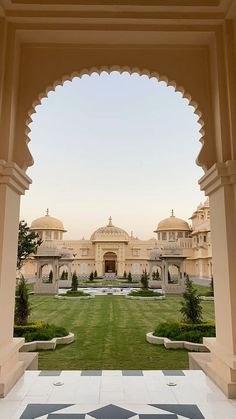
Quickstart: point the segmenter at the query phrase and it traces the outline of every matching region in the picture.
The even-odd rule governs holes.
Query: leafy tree
[[[132,275],[130,271],[128,274],[128,282],[132,282]]]
[[[184,321],[188,323],[201,323],[202,321],[202,308],[200,299],[197,290],[193,285],[193,282],[190,280],[188,275],[187,274],[185,282],[186,288],[185,292],[183,294],[183,300],[181,303],[181,307],[180,311],[183,316]]]
[[[97,270],[95,270],[94,275],[94,279],[96,279],[98,277]]]
[[[25,325],[27,324],[31,309],[30,308],[29,296],[27,286],[27,284],[23,276],[24,275],[22,275],[19,281],[19,282],[16,295],[15,312],[15,324],[18,325]]]
[[[19,224],[18,241],[17,267],[18,271],[22,268],[24,261],[30,254],[35,254],[37,251],[38,245],[39,247],[42,242],[42,241],[39,236],[39,235],[32,231],[30,231],[30,229],[27,224],[23,219]]]
[[[152,273],[152,279],[155,280],[156,278],[156,272],[154,270]]]
[[[127,273],[125,269],[123,276],[126,280],[127,277]]]
[[[78,289],[78,280],[75,270],[72,276],[72,291],[77,291]]]
[[[66,273],[63,269],[63,271],[60,278],[61,280],[65,280],[66,278]]]
[[[160,280],[160,276],[159,271],[157,268],[156,275],[156,280]]]
[[[141,279],[142,289],[144,290],[148,290],[148,285],[149,275],[147,273],[146,268],[143,272],[142,277],[141,275]]]
[[[53,281],[53,272],[54,271],[50,270],[48,279],[49,283],[52,283]]]
[[[93,270],[90,274],[89,279],[91,281],[95,280],[94,279],[94,275]]]

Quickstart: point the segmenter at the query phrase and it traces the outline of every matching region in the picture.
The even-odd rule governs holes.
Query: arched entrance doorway
[[[106,252],[104,255],[103,260],[104,258],[104,274],[107,275],[116,275],[117,271],[117,257],[116,253],[112,252]]]

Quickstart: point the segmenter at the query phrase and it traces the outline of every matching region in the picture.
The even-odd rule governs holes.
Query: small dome
[[[181,219],[174,216],[174,213],[172,209],[172,213],[170,217],[160,221],[155,232],[166,231],[190,231],[190,228],[187,222],[186,221]]]
[[[127,242],[131,239],[130,238],[127,232],[121,228],[117,227],[112,224],[112,219],[110,216],[108,226],[101,227],[94,232],[91,237],[91,241],[112,241]]]
[[[55,230],[64,232],[66,231],[64,228],[63,223],[59,220],[49,215],[49,210],[47,210],[46,215],[43,217],[41,217],[33,221],[30,228],[32,230],[38,231],[39,230]]]
[[[38,248],[36,256],[45,257],[61,257],[61,252],[60,250],[55,243],[55,241],[51,240],[45,240]]]

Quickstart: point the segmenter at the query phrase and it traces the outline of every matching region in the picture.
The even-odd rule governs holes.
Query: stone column
[[[14,314],[15,298],[16,276],[17,245],[18,241],[19,210],[20,204],[20,197],[29,186],[30,180],[20,168],[14,163],[7,163],[1,159],[0,164],[0,258],[0,351],[0,397],[4,397],[24,372],[24,363],[19,361],[19,350],[25,340],[21,338],[13,338]]]
[[[219,386],[229,398],[236,398],[236,264],[235,260],[236,254],[236,161],[228,161],[225,163],[217,163],[211,168],[199,182],[203,191],[208,195],[210,200],[211,220],[212,255],[214,276],[215,309],[216,329],[216,338],[204,338],[204,344],[208,347],[211,352],[211,360],[207,365],[207,373]]]

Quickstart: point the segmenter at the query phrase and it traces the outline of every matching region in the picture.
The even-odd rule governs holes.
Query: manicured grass
[[[162,346],[156,346],[149,344],[144,340],[147,332],[154,330],[158,323],[164,321],[175,321],[180,319],[179,310],[181,297],[175,296],[169,296],[166,300],[158,301],[149,301],[129,300],[122,296],[97,296],[92,300],[59,301],[49,296],[31,296],[32,310],[31,320],[44,321],[65,327],[76,335],[76,341],[70,345],[60,346],[54,351],[41,351],[39,355],[39,368],[52,370],[65,369],[69,370],[86,369],[188,369],[188,353],[184,350],[167,350]],[[204,320],[214,320],[213,302],[204,302]]]

